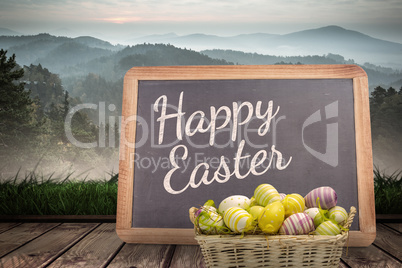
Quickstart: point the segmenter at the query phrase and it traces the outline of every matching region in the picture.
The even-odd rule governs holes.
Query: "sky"
[[[285,34],[297,31],[322,27],[330,25],[337,25],[347,29],[358,31],[380,39],[402,43],[402,0],[255,0],[130,0],[83,0],[14,0],[0,0],[0,28],[6,28],[24,34],[34,34],[46,32],[52,34],[70,36],[90,35],[113,42],[123,42],[137,36],[153,34],[175,33],[180,35],[199,33],[227,36],[250,33],[262,33]]]

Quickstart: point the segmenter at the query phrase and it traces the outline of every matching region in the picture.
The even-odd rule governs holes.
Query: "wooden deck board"
[[[400,233],[402,233],[402,224],[400,223],[386,223],[383,225],[385,225],[399,232]]]
[[[0,225],[0,234],[9,230],[10,229],[11,229],[21,224],[22,223],[10,222],[1,222]]]
[[[24,223],[13,228],[4,233],[0,234],[0,257],[1,257],[32,240],[58,225],[61,223]]]
[[[115,231],[115,223],[4,223],[0,223],[0,230],[4,230],[0,235],[0,253],[4,252],[5,256],[0,259],[0,268],[5,267],[138,267],[170,267],[174,268],[187,267],[206,267],[201,252],[199,246],[126,244],[119,239]],[[377,224],[377,237],[373,245],[365,248],[345,248],[342,257],[339,267],[343,268],[352,267],[402,267],[401,256],[402,237],[399,231],[402,227],[402,223],[382,224]]]
[[[101,267],[107,263],[109,259],[118,249],[123,243],[117,236],[115,230],[115,223],[104,223],[95,229],[89,234],[70,249],[53,262],[49,267]]]
[[[56,258],[57,258],[60,253],[81,238],[97,224],[65,223],[46,233],[31,242],[21,247],[7,255],[0,260],[0,267],[42,267],[49,263]]]
[[[400,268],[402,265],[402,263],[385,253],[374,245],[370,245],[369,247],[363,247],[349,248],[346,256],[346,249],[343,250],[342,260],[350,267],[365,267],[370,268],[368,267],[378,268],[382,267],[393,268]]]
[[[402,235],[398,232],[381,224],[377,224],[377,236],[375,242],[374,240],[374,245],[382,249],[394,257],[400,260],[402,260]]]
[[[174,251],[175,247],[174,245],[156,245],[134,244],[125,244],[121,250],[118,254],[107,267],[164,267],[168,267],[172,255]]]
[[[189,246],[179,245],[181,246],[176,246],[176,249],[173,256],[170,266],[171,268],[192,267],[196,268],[197,267],[202,267],[202,268],[206,267],[205,263],[204,262],[202,254],[199,246]]]

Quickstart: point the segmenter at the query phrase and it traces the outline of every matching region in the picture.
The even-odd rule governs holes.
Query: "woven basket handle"
[[[354,218],[357,211],[355,207],[353,205],[350,209],[350,212],[347,220],[343,227],[347,229],[349,229],[352,223]]]
[[[193,207],[189,209],[189,216],[190,220],[194,225],[196,217],[195,215],[198,210],[198,208],[194,207]]]

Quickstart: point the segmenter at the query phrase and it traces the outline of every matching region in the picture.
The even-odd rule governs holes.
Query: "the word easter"
[[[205,121],[205,112],[198,110],[194,112],[190,115],[185,123],[184,134],[190,137],[194,135],[198,132],[201,133],[210,132],[209,145],[214,146],[216,130],[222,129],[229,125],[230,121],[232,120],[231,138],[232,142],[236,140],[238,126],[246,124],[253,118],[254,111],[254,107],[250,102],[246,101],[239,104],[236,102],[232,102],[232,110],[227,106],[221,106],[217,110],[215,106],[210,106],[210,113],[211,117],[207,126],[203,128]],[[164,136],[165,124],[166,120],[171,119],[176,119],[176,138],[181,141],[183,138],[182,124],[184,123],[184,116],[186,112],[182,111],[183,101],[183,92],[181,92],[177,106],[177,112],[169,114],[166,113],[167,107],[167,96],[165,95],[160,96],[154,103],[154,111],[159,113],[159,106],[161,106],[160,115],[157,119],[159,123],[159,127],[158,144],[162,144]],[[273,115],[273,101],[270,100],[266,111],[262,114],[261,109],[262,101],[257,101],[255,109],[255,117],[262,120],[262,122],[258,129],[258,135],[261,136],[265,135],[269,130],[271,121],[277,114],[280,108],[279,105]],[[224,116],[225,120],[222,124],[216,126],[216,121],[219,116]],[[242,113],[242,109],[247,111],[247,117],[240,121],[238,116]],[[198,120],[196,128],[192,130],[191,125],[194,120]]]
[[[171,150],[169,158],[170,159],[170,163],[173,167],[165,176],[163,185],[166,191],[171,194],[179,194],[185,191],[188,187],[197,188],[202,184],[208,185],[215,181],[219,183],[226,183],[233,175],[238,179],[245,179],[250,173],[257,176],[263,175],[265,173],[270,169],[275,155],[276,155],[276,161],[275,165],[276,169],[281,170],[285,169],[290,163],[293,157],[290,157],[287,163],[283,164],[283,157],[281,152],[275,149],[275,145],[272,145],[269,153],[265,150],[258,151],[253,157],[246,173],[241,174],[240,169],[240,161],[252,157],[249,155],[241,155],[246,141],[242,140],[239,145],[234,161],[234,170],[231,172],[225,160],[225,156],[221,156],[219,168],[214,173],[212,178],[208,179],[210,167],[208,163],[200,163],[194,168],[190,176],[189,181],[183,189],[174,190],[171,186],[172,175],[181,168],[176,161],[179,158],[186,161],[188,154],[188,148],[184,145],[177,145]],[[262,171],[257,171],[257,168],[261,167],[268,158],[269,162]],[[201,171],[202,175],[200,180],[196,183],[196,176],[199,171]],[[176,155],[178,149],[183,149],[181,155]]]
[[[222,129],[226,127],[231,127],[231,140],[235,142],[238,127],[248,123],[253,117],[262,120],[257,132],[259,136],[263,136],[267,134],[272,120],[279,112],[280,106],[273,114],[273,101],[269,100],[267,109],[261,112],[262,101],[258,101],[255,106],[247,101],[239,103],[233,101],[231,109],[227,106],[221,106],[217,108],[214,106],[209,106],[211,119],[206,122],[204,111],[198,110],[192,113],[185,122],[183,107],[184,92],[181,92],[178,100],[177,111],[167,114],[168,100],[167,96],[163,95],[157,98],[153,106],[154,112],[161,113],[157,120],[159,123],[158,144],[162,144],[164,137],[166,120],[172,119],[176,121],[176,138],[183,141],[183,133],[188,136],[192,136],[198,133],[205,133],[209,131],[209,145],[213,146],[215,142],[215,138],[216,130]],[[292,160],[292,156],[287,163],[283,163],[282,153],[272,145],[269,152],[265,150],[258,151],[252,158],[251,155],[243,155],[243,151],[245,144],[245,140],[241,140],[234,158],[234,163],[232,171],[225,160],[226,156],[221,156],[219,166],[210,177],[210,165],[204,162],[196,165],[192,171],[187,184],[182,189],[173,189],[172,186],[173,175],[182,169],[178,162],[184,162],[188,157],[188,148],[184,145],[176,145],[170,152],[169,157],[171,168],[164,177],[163,185],[166,191],[171,194],[179,194],[185,191],[189,187],[194,188],[198,188],[201,184],[208,185],[215,181],[219,183],[225,183],[233,176],[239,179],[245,179],[250,173],[257,176],[261,175],[267,172],[276,158],[276,163],[273,165],[279,170],[284,170]],[[251,159],[251,163],[243,175],[240,170],[241,161]],[[217,126],[217,119],[223,117],[225,121]],[[243,119],[239,118],[243,111],[247,116]],[[195,129],[190,129],[193,122],[197,124]],[[269,165],[262,165],[267,160]],[[204,127],[205,122],[208,126]],[[183,132],[182,126],[185,126]]]

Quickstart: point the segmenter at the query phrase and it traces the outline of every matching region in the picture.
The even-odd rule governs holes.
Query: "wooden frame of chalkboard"
[[[135,169],[133,157],[135,153],[136,130],[138,122],[136,121],[137,107],[142,100],[138,94],[139,84],[143,81],[222,81],[229,80],[233,81],[264,80],[293,80],[297,79],[312,80],[343,80],[348,79],[352,80],[353,92],[353,114],[349,115],[354,118],[354,127],[355,135],[351,137],[355,141],[358,206],[358,218],[359,228],[355,231],[351,231],[348,246],[368,246],[374,241],[376,234],[373,175],[371,133],[370,123],[368,81],[366,73],[359,67],[354,65],[277,65],[269,66],[190,66],[146,67],[135,67],[128,71],[124,79],[124,84],[120,149],[117,214],[116,219],[116,230],[119,237],[124,241],[130,243],[169,244],[196,244],[193,228],[159,228],[143,226],[139,227],[133,226],[133,216],[135,207],[133,203],[133,189],[137,182],[142,179],[135,176]],[[151,214],[159,213],[156,211],[147,211]],[[144,207],[148,204],[139,204]],[[161,93],[165,89],[161,88]]]

